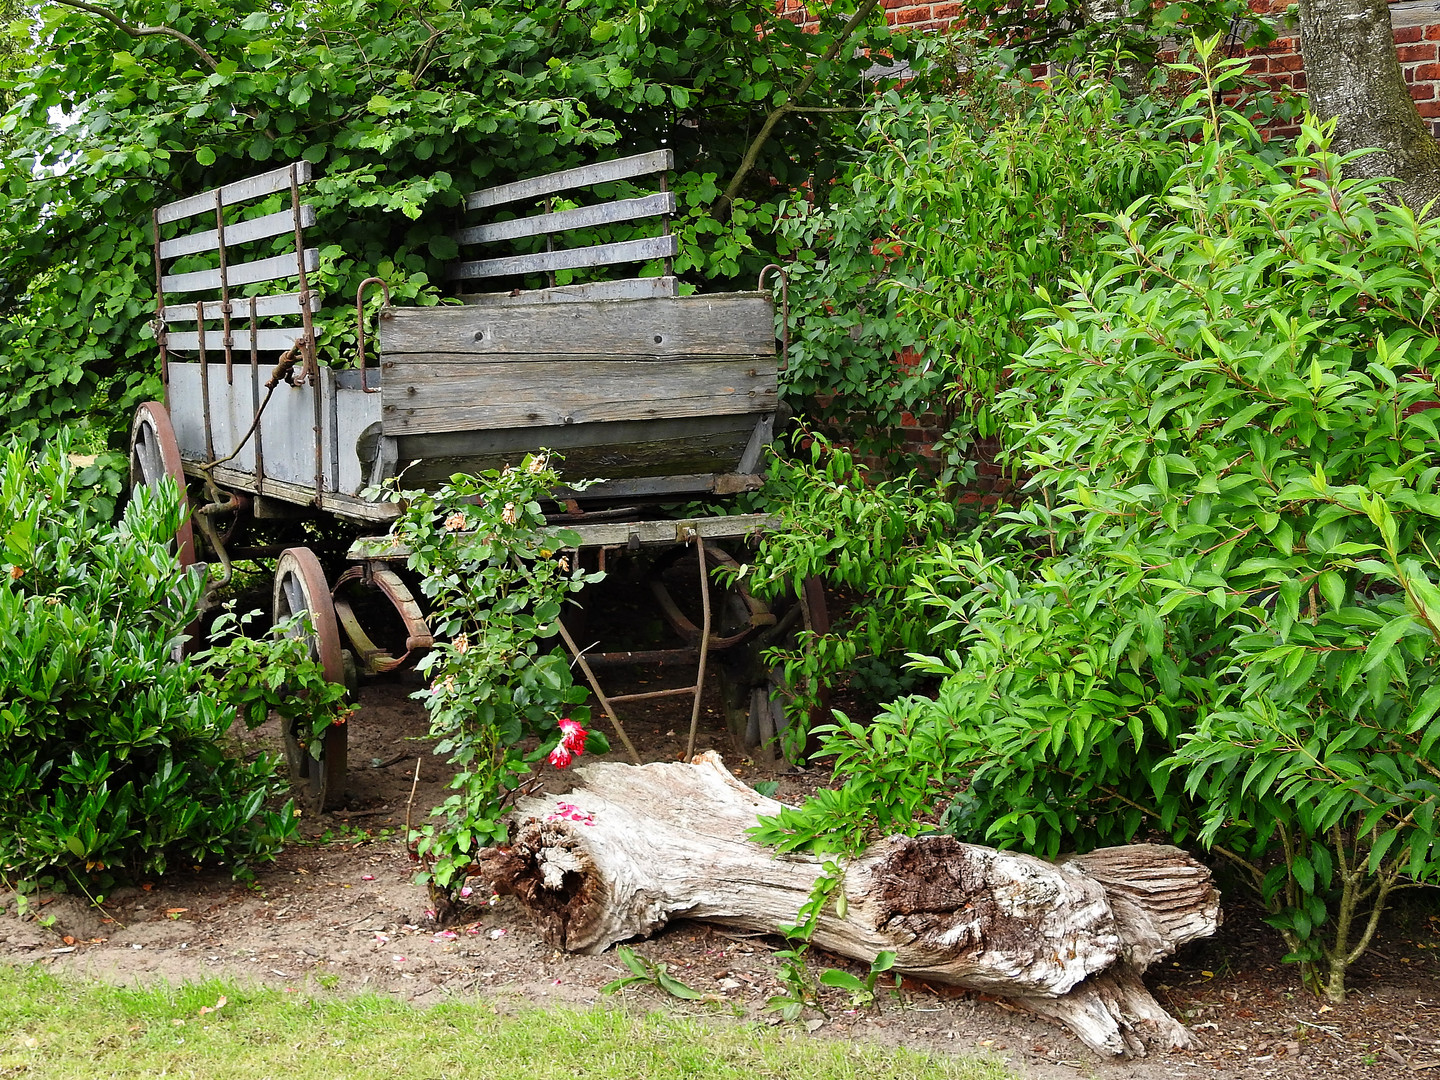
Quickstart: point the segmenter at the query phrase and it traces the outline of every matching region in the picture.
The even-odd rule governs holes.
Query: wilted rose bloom
[[[466,523],[466,519],[463,513],[455,512],[447,516],[443,524],[444,529],[448,531],[456,531],[464,529]]]
[[[540,455],[531,459],[527,467],[529,473],[534,474],[538,474],[546,468],[548,458],[544,455]]]
[[[501,516],[504,523],[508,525],[515,525],[518,520],[518,515],[514,503],[507,503],[503,509]]]
[[[461,634],[454,639],[453,648],[456,653],[463,655],[470,648],[467,635]]]
[[[568,718],[559,720],[559,727],[562,733],[561,745],[577,756],[583,753],[588,732],[577,722]]]
[[[563,572],[568,572],[570,569],[570,565],[568,556],[562,556],[559,560],[559,569]]]
[[[557,768],[562,769],[567,768],[573,759],[573,754],[562,742],[551,751],[548,759],[551,765]]]

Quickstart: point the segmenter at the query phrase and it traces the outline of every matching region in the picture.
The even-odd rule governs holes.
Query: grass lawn
[[[10,969],[0,979],[0,1075],[51,1080],[101,1080],[111,1077],[324,1080],[354,1077],[369,1080],[554,1080],[587,1077],[609,1080],[669,1080],[686,1077],[746,1080],[1004,1080],[1011,1075],[998,1063],[958,1057],[939,1057],[745,1024],[716,1023],[664,1011],[640,1016],[612,1007],[499,1014],[485,1003],[452,1003],[421,1009],[377,995],[309,997],[219,982],[131,989],[53,977],[30,969]]]

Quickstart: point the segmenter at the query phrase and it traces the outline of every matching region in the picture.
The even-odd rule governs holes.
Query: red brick
[[[1432,44],[1398,46],[1396,50],[1397,58],[1401,64],[1409,64],[1437,60],[1437,46]]]
[[[929,22],[932,18],[930,5],[926,4],[898,10],[893,21],[901,25],[912,26],[913,24]]]
[[[1440,100],[1434,100],[1417,103],[1417,109],[1423,117],[1440,117]]]
[[[1440,23],[1429,25],[1423,28],[1423,38],[1426,40],[1440,40]],[[1398,43],[1401,39],[1400,35],[1412,28],[1405,28],[1396,31],[1396,39]],[[1422,28],[1413,28],[1419,30]]]
[[[1440,63],[1429,63],[1417,66],[1414,72],[1409,78],[1413,81],[1428,81],[1440,79]]]
[[[1269,68],[1272,73],[1298,71],[1303,69],[1303,60],[1301,56],[1292,53],[1278,56],[1271,56],[1269,63]]]
[[[1303,71],[1292,74],[1288,81],[1290,88],[1297,91],[1302,91],[1306,89],[1307,85],[1307,78]]]
[[[1268,57],[1258,55],[1250,57],[1249,74],[1259,76],[1266,74],[1268,70]]]
[[[963,9],[959,3],[945,3],[933,5],[933,15],[935,19],[950,22],[960,20],[963,16]]]
[[[1432,83],[1418,83],[1409,87],[1411,97],[1418,102],[1436,98],[1436,86]]]
[[[1397,28],[1394,33],[1394,39],[1398,45],[1402,45],[1422,41],[1426,36],[1423,28],[1415,26]]]

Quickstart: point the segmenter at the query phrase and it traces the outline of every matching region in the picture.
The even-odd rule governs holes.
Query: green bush
[[[1372,940],[1391,893],[1407,884],[1440,882],[1440,563],[1440,433],[1435,420],[1440,224],[1387,204],[1379,184],[1342,179],[1345,160],[1326,151],[1326,132],[1307,120],[1297,152],[1278,163],[1256,152],[1253,128],[1208,91],[1239,62],[1211,65],[1214,43],[1203,49],[1200,91],[1186,104],[1201,111],[1205,130],[1164,192],[1110,218],[1111,269],[1075,275],[1067,303],[1051,302],[997,409],[1036,496],[982,543],[939,548],[917,576],[915,594],[963,637],[958,648],[914,663],[943,682],[937,698],[897,701],[871,731],[840,723],[828,733],[848,789],[862,788],[883,805],[870,809],[851,796],[849,821],[801,812],[766,828],[788,844],[808,843],[837,828],[853,837],[875,822],[911,829],[969,781],[946,815],[957,833],[1049,854],[1153,833],[1211,847],[1261,896],[1307,982],[1340,1000],[1348,968]],[[924,767],[896,770],[880,737],[902,731]]]
[[[174,486],[137,490],[118,523],[111,522],[103,500],[69,461],[63,440],[35,455],[12,443],[0,461],[0,727],[5,752],[0,760],[0,865],[8,877],[65,879],[90,888],[108,888],[110,881],[158,874],[173,866],[227,865],[238,871],[269,858],[294,828],[291,808],[270,812],[262,804],[276,789],[270,757],[244,764],[223,745],[236,712],[235,700],[206,689],[207,681],[195,667],[173,660],[177,639],[195,617],[201,585],[198,575],[182,573],[170,547],[180,516]]]
[[[1006,52],[973,49],[959,37],[926,59],[920,70],[933,74],[913,87],[881,94],[859,121],[854,157],[814,199],[789,204],[778,225],[795,249],[790,291],[794,329],[784,380],[787,394],[804,399],[811,418],[855,441],[861,452],[894,455],[901,449],[899,428],[904,413],[948,413],[947,465],[961,482],[974,476],[966,450],[973,438],[995,433],[989,407],[1012,353],[1024,349],[1025,316],[1039,305],[1037,288],[1059,284],[1074,269],[1102,264],[1108,257],[1095,241],[1104,228],[1091,215],[1122,209],[1142,194],[1157,191],[1178,161],[1175,138],[1159,101],[1126,101],[1116,88],[1101,81],[1034,83]],[[929,90],[958,61],[964,72]]]
[[[309,279],[328,304],[316,319],[326,360],[352,362],[355,287],[372,274],[388,279],[396,303],[435,303],[465,193],[508,180],[664,146],[676,151],[678,271],[691,285],[718,278],[752,285],[760,268],[775,258],[769,227],[783,195],[835,158],[847,141],[851,114],[875,83],[861,79],[874,51],[897,48],[877,11],[832,60],[820,60],[855,8],[853,0],[823,4],[817,34],[780,17],[769,0],[493,0],[380,0],[362,7],[346,0],[196,0],[179,6],[159,0],[131,0],[114,10],[127,25],[162,25],[176,32],[131,36],[97,13],[59,4],[40,4],[26,63],[0,71],[0,91],[15,101],[0,125],[0,389],[7,403],[4,428],[31,436],[82,417],[119,432],[139,402],[158,395],[150,211],[158,204],[302,159],[315,165],[317,180],[304,194],[320,215],[308,237],[321,251],[320,271]],[[785,112],[733,202],[716,205],[770,111],[783,105],[823,112]],[[591,231],[591,239],[624,239],[624,224]]]

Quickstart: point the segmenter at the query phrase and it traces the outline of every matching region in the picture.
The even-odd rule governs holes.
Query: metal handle
[[[379,388],[370,388],[368,384],[366,361],[366,340],[364,310],[364,294],[367,287],[373,284],[380,284],[384,297],[381,318],[387,317],[391,307],[391,299],[388,284],[380,277],[371,277],[362,281],[358,287],[356,300],[357,356],[357,365],[360,369],[362,389],[364,393],[379,393]]]
[[[784,372],[788,367],[789,327],[788,271],[780,264],[768,264],[760,271],[757,283],[757,291],[764,291],[764,283],[767,273],[774,271],[778,274],[781,282],[782,316],[781,336],[782,352],[779,370]]]

